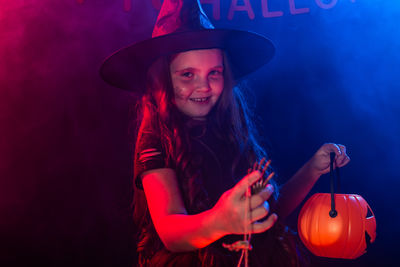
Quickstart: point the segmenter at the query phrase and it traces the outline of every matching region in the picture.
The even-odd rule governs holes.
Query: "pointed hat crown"
[[[187,1],[179,0],[166,0],[163,4],[157,19],[157,21],[153,30],[152,37],[156,37],[176,32],[182,32],[194,30],[210,29],[214,29],[214,27],[209,19],[202,9],[199,0],[191,0]]]

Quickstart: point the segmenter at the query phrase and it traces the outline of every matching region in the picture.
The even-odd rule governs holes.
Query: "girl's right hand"
[[[260,222],[256,222],[269,214],[269,206],[267,200],[273,193],[273,186],[269,184],[267,187],[257,194],[253,195],[250,195],[250,187],[261,178],[261,172],[257,170],[248,174],[231,189],[224,193],[213,208],[216,215],[216,223],[218,230],[224,234],[245,234],[245,228],[247,228],[247,233],[260,233],[265,231],[272,227],[278,218],[275,213],[269,215],[267,219]],[[246,201],[246,197],[248,197],[250,202]]]

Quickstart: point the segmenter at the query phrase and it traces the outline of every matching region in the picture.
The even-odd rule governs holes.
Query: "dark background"
[[[22,266],[38,264],[45,266],[133,266],[134,256],[134,228],[131,221],[132,175],[130,132],[129,121],[134,114],[130,111],[135,102],[135,97],[126,92],[115,89],[102,82],[98,74],[102,60],[114,51],[133,42],[150,37],[160,1],[96,0],[20,0],[10,1],[0,0],[0,266]],[[265,34],[275,42],[277,52],[272,62],[249,77],[249,85],[253,90],[250,96],[259,117],[259,126],[279,174],[279,181],[283,184],[325,141],[346,144],[351,161],[342,171],[342,192],[361,194],[374,210],[378,225],[376,242],[356,261],[313,258],[314,266],[394,266],[400,263],[396,254],[400,237],[398,208],[399,202],[400,121],[399,116],[400,31],[399,27],[400,5],[397,1],[371,0],[248,0],[255,17],[245,11],[237,11],[229,18],[230,0],[210,0],[203,7],[217,27],[239,28]],[[329,191],[329,178],[323,175],[311,193]],[[264,17],[261,3],[267,3],[270,11],[282,11],[275,17]],[[291,226],[296,226],[297,212],[291,216]],[[237,1],[242,7],[245,1]]]

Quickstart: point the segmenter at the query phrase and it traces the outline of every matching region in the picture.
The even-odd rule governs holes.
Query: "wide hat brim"
[[[274,46],[270,40],[263,36],[252,32],[246,31],[226,29],[203,29],[201,30],[193,30],[185,32],[178,32],[152,38],[130,45],[115,52],[104,61],[100,69],[100,75],[106,82],[113,86],[140,94],[144,93],[147,70],[154,61],[161,56],[165,56],[177,53],[191,50],[217,48],[223,49],[227,54],[235,80],[238,80],[257,69],[269,61],[273,56],[275,52]]]

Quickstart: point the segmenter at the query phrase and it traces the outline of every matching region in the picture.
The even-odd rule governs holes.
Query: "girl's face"
[[[170,63],[170,72],[174,91],[175,103],[178,109],[186,115],[195,119],[205,119],[205,117],[216,103],[222,93],[224,86],[224,78],[223,73],[224,69],[223,62],[223,56],[220,49],[204,49],[200,50],[193,50],[177,54]]]

